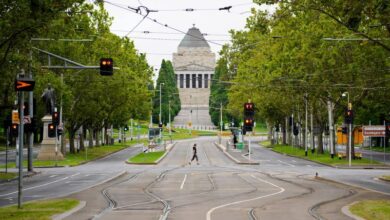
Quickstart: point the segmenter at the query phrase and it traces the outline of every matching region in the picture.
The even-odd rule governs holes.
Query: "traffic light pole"
[[[19,166],[18,189],[18,208],[20,209],[22,206],[22,202],[23,176],[23,149],[24,133],[23,135],[24,129],[24,120],[23,122],[24,116],[24,108],[23,110],[24,102],[24,93],[21,91],[19,91],[19,110],[20,114],[19,121],[19,141],[18,158]]]
[[[352,152],[352,124],[350,121],[349,126],[349,142],[348,140],[349,144],[349,150],[348,148],[349,152],[349,167],[351,167],[351,162],[352,154],[351,156]]]
[[[249,132],[248,145],[249,157],[249,161],[251,161],[251,133],[253,132]]]
[[[28,139],[27,137],[28,143],[28,171],[31,172],[33,171],[33,162],[32,164],[33,158],[33,151],[34,137],[34,133],[31,129],[28,134]],[[33,91],[29,91],[31,92],[28,92],[28,102],[29,110],[28,114],[30,115],[30,118],[33,119]],[[33,79],[32,70],[32,51],[30,47],[29,56],[29,78],[32,79]],[[32,120],[31,121],[30,123],[32,123]]]

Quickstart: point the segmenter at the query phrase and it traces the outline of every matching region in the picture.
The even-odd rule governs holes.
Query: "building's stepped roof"
[[[209,44],[208,43],[198,28],[194,27],[193,27],[191,28],[190,28],[181,42],[180,41],[179,47],[205,47],[210,48]]]

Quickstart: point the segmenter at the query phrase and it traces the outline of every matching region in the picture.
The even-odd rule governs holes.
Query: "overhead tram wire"
[[[165,27],[176,31],[190,36],[194,38],[196,38],[200,40],[203,40],[203,38],[190,34],[187,33],[181,30],[168,25],[169,24],[164,24],[155,19],[153,19],[149,17],[145,17],[145,18],[154,22],[157,24],[158,24]],[[144,15],[142,15],[136,11],[134,11],[134,8],[127,8],[114,3],[107,1],[103,1],[106,3],[122,9],[129,11],[138,15],[142,16]],[[223,46],[224,45],[213,41],[212,41],[204,39],[208,42],[219,46]]]

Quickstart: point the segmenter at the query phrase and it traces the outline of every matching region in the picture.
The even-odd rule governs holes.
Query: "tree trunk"
[[[99,129],[97,129],[95,130],[96,140],[96,146],[100,146],[100,137],[99,133],[100,135]]]
[[[286,124],[283,125],[282,123],[282,129],[281,127],[282,131],[282,137],[283,135],[282,139],[282,143],[283,145],[287,145],[287,131]]]
[[[88,145],[91,149],[94,145],[93,138],[93,129],[92,128],[88,128],[88,135],[89,133],[88,137],[89,143]]]
[[[85,149],[84,140],[84,136],[85,135],[81,134],[79,140],[80,151],[84,151]]]
[[[319,154],[323,154],[324,153],[323,144],[323,130],[321,125],[320,130],[320,132],[318,136],[318,142],[317,151]]]
[[[69,148],[70,153],[74,154],[76,153],[75,146],[75,141],[74,143],[75,136],[75,132],[74,130],[70,130],[69,133],[69,142],[70,150]]]

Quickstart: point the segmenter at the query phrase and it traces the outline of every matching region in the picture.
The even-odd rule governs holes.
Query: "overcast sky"
[[[186,31],[194,25],[204,34],[206,39],[216,43],[209,43],[212,51],[218,55],[221,45],[229,42],[230,37],[228,32],[232,29],[241,30],[245,27],[246,19],[250,14],[251,7],[260,8],[250,0],[151,0],[106,0],[105,7],[114,20],[110,31],[120,36],[129,36],[135,43],[136,47],[141,54],[146,52],[148,63],[156,69],[159,68],[162,59],[167,59],[172,60],[172,53],[176,52],[178,46]],[[158,12],[150,12],[144,20],[143,18],[147,13],[145,9],[141,7],[138,14],[133,10],[127,7],[137,8],[142,5],[150,10],[155,10]],[[230,11],[218,9],[231,6]],[[264,7],[260,7],[264,10],[271,8]],[[157,22],[153,21],[154,18]]]

